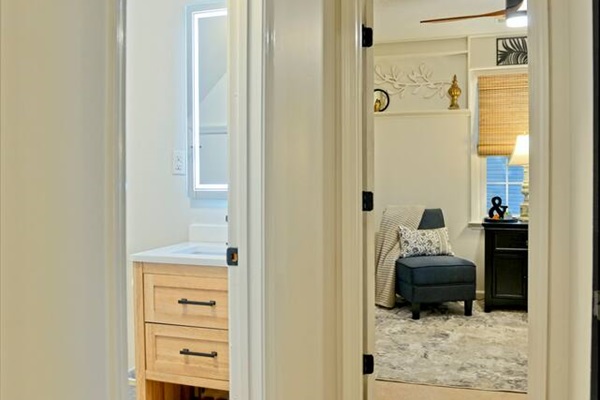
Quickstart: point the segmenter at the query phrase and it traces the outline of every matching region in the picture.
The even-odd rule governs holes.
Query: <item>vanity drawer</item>
[[[228,302],[227,279],[155,274],[144,274],[144,313],[146,322],[164,323],[189,326],[223,329],[228,329]]]
[[[223,381],[216,385],[211,385],[215,388],[222,388],[227,387],[229,378],[229,358],[228,331],[222,330],[175,326],[146,323],[146,373],[147,377],[156,376],[164,377],[175,376],[188,377],[192,379],[196,379]]]

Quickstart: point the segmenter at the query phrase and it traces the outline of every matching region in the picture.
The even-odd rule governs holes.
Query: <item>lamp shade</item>
[[[529,135],[527,134],[517,136],[514,148],[511,156],[509,160],[509,165],[529,165]]]

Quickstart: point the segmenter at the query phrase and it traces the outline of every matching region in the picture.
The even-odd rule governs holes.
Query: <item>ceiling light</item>
[[[527,0],[525,0],[521,5],[517,11],[511,13],[506,16],[506,26],[510,28],[520,28],[528,26],[527,9]]]
[[[517,11],[507,16],[506,21],[506,26],[510,28],[519,28],[528,26],[528,22],[527,13],[526,11]]]

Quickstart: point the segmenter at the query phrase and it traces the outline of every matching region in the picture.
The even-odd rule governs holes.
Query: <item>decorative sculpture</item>
[[[489,219],[496,220],[503,220],[506,212],[508,208],[508,206],[504,205],[502,205],[502,201],[501,197],[497,196],[496,196],[491,199],[492,207],[489,209],[488,213]]]
[[[458,103],[458,99],[462,92],[459,86],[458,87],[457,79],[456,75],[454,75],[452,83],[449,89],[448,90],[448,95],[450,96],[451,100],[450,106],[447,108],[451,110],[458,109],[460,108],[460,107]]]

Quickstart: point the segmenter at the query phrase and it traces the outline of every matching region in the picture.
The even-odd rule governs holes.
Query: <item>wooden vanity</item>
[[[229,381],[228,272],[227,267],[146,262],[134,261],[136,369],[137,400],[186,400],[206,398],[199,394],[212,391],[209,398],[228,399]]]

